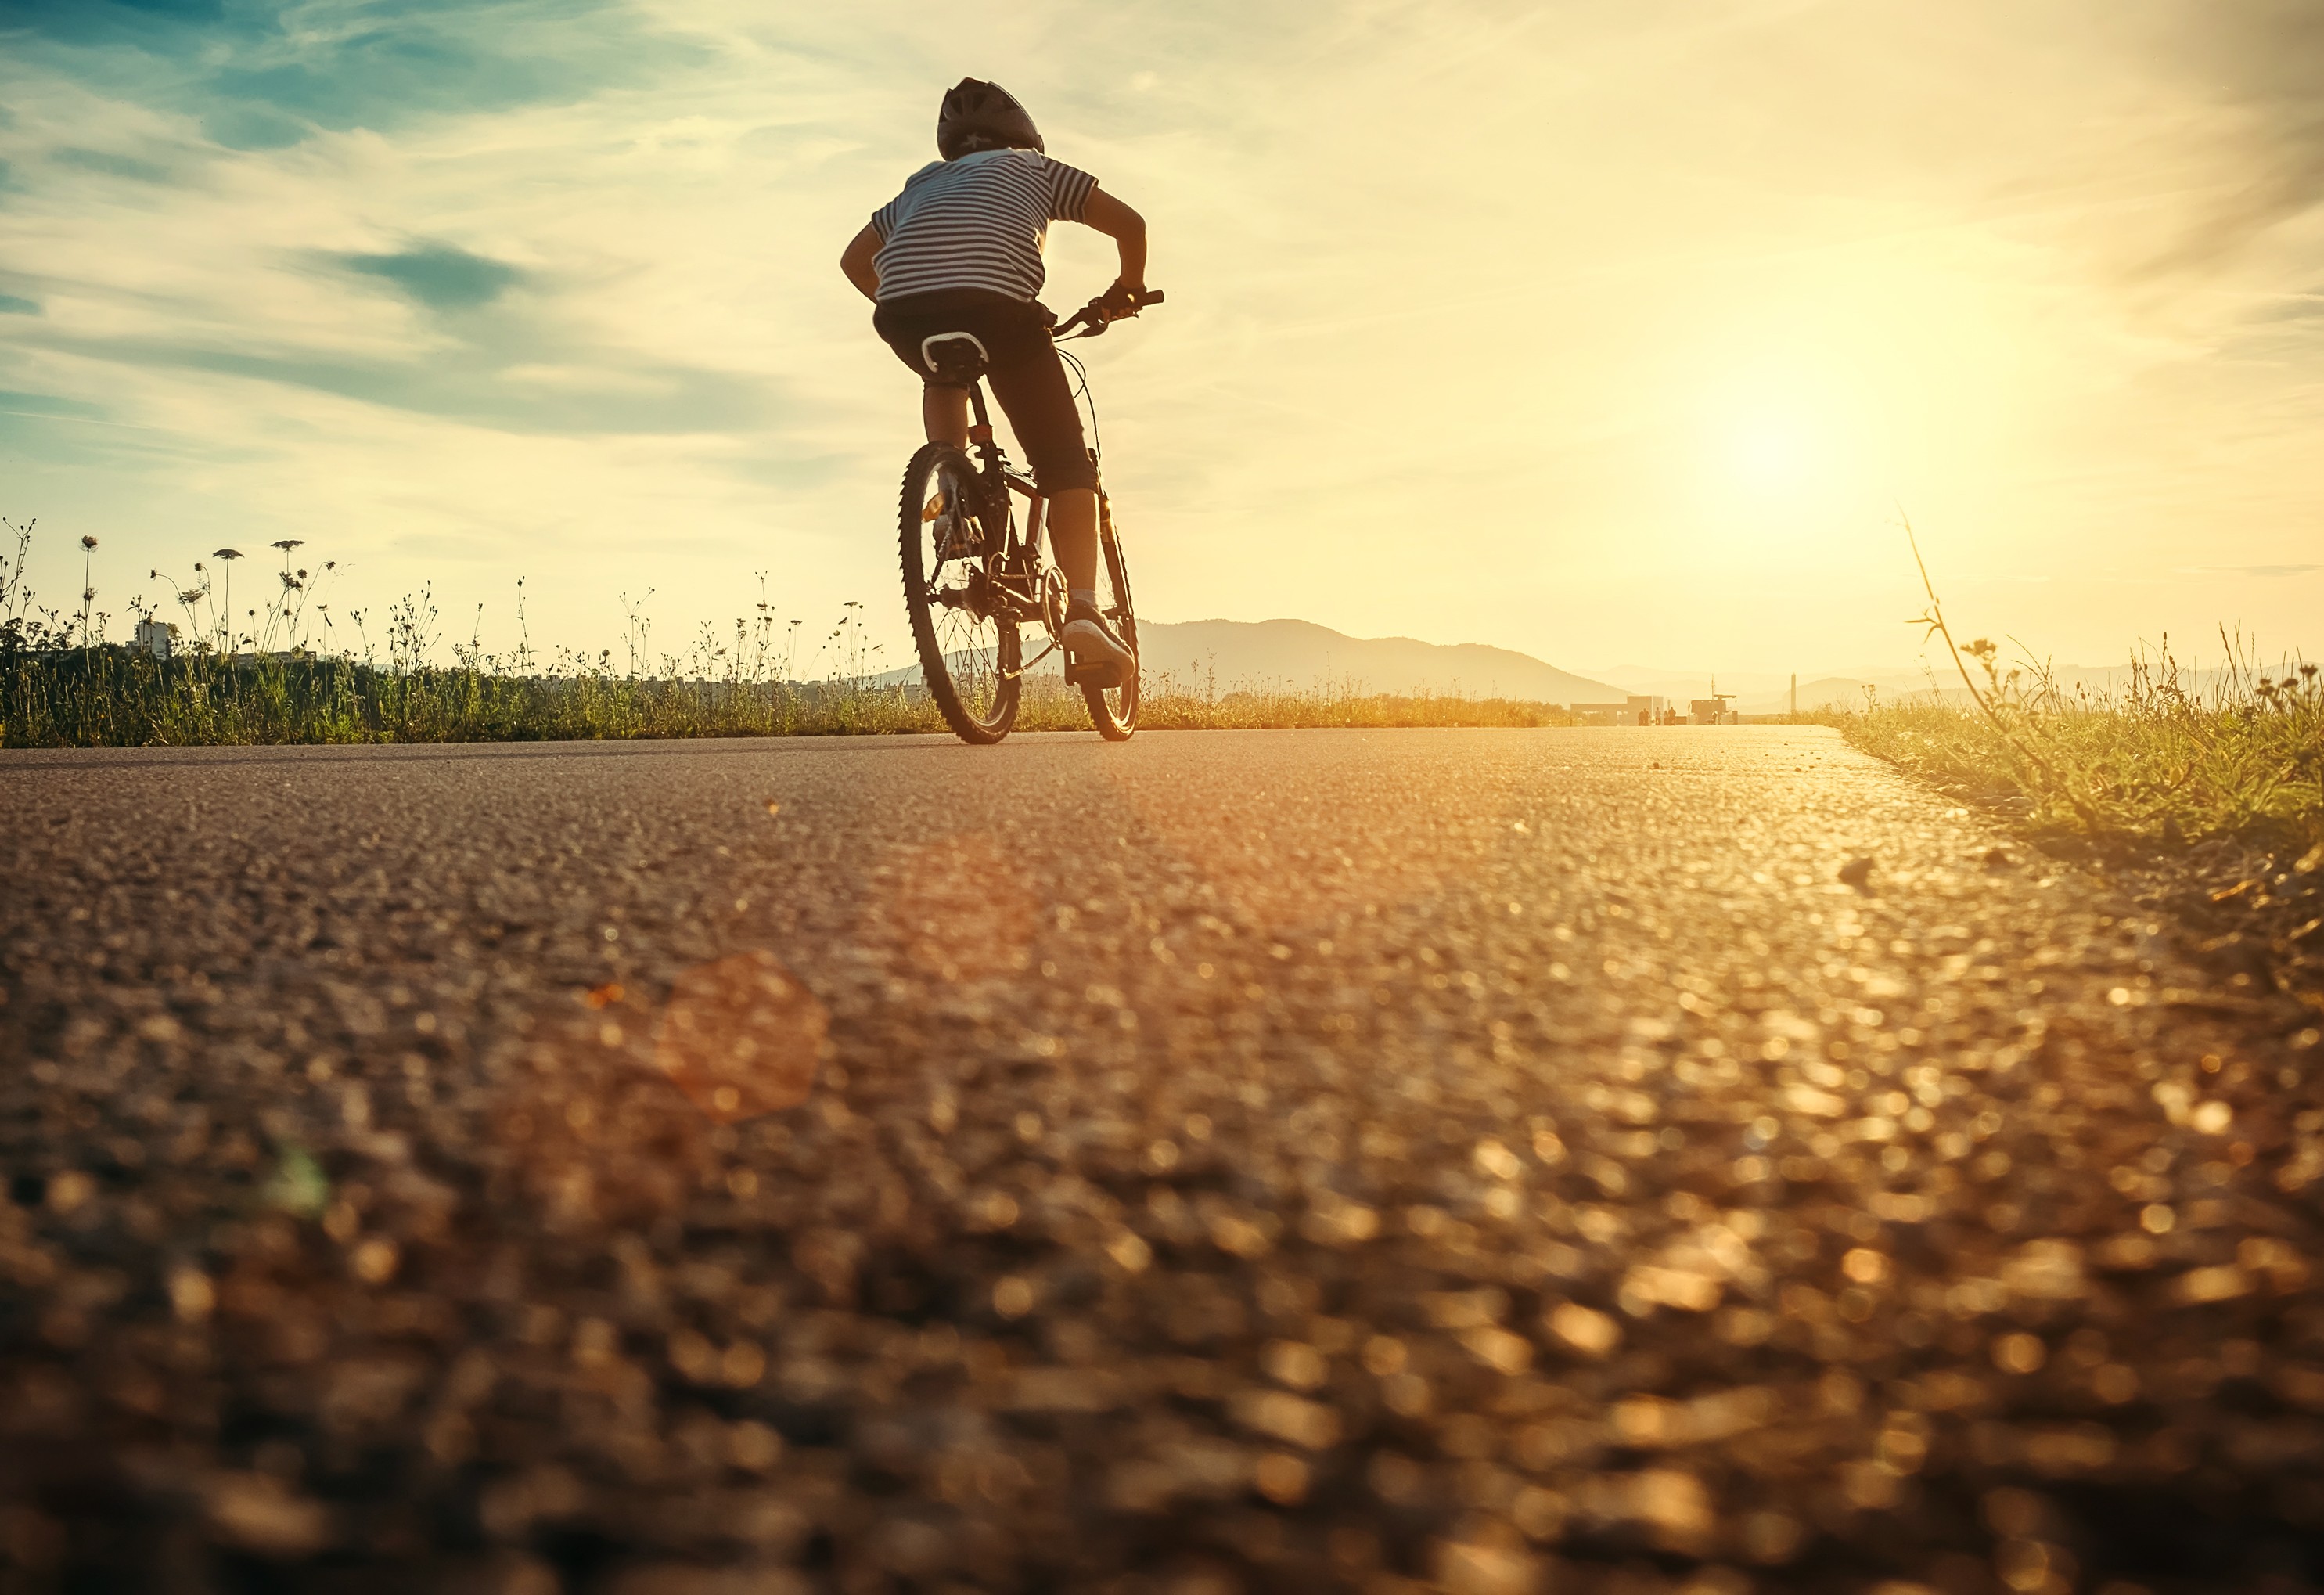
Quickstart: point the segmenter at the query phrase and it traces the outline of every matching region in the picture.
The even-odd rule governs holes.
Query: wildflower
[[[303,545],[303,539],[288,539],[276,541],[271,545],[278,549],[288,551]]]
[[[80,544],[86,550],[94,550],[98,545],[98,540],[94,535],[84,534],[80,539]]]

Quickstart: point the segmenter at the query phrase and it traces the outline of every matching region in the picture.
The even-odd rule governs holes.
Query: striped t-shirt
[[[977,152],[924,167],[908,180],[902,192],[871,218],[881,245],[874,258],[880,302],[942,290],[981,289],[1028,301],[1037,299],[1045,280],[1043,249],[1049,220],[1080,221],[1096,178],[1031,150],[1009,148]]]

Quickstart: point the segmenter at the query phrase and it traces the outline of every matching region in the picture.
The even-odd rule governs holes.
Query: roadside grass
[[[2139,908],[2168,917],[2178,946],[2223,982],[2226,1001],[2293,999],[2278,1015],[2312,1038],[2324,1002],[2324,691],[2313,665],[2269,675],[2233,668],[2194,687],[2163,656],[2136,663],[2128,690],[2105,700],[2068,696],[2038,674],[1987,672],[1974,708],[1914,702],[1821,717],[1860,747],[1960,798],[1998,811],[2034,844],[2069,862],[2098,866]],[[1989,666],[1990,646],[1975,642],[1964,650]]]
[[[24,577],[35,522],[0,522],[15,544],[13,557],[0,544],[0,747],[171,746],[590,740],[946,733],[926,693],[896,681],[853,602],[820,638],[778,620],[761,576],[759,601],[723,635],[704,625],[681,656],[652,648],[645,599],[623,593],[625,665],[612,651],[535,653],[526,627],[524,583],[516,589],[517,648],[507,658],[488,653],[475,638],[448,644],[454,664],[438,662],[441,618],[429,589],[403,597],[383,616],[332,606],[320,594],[339,571],[336,562],[295,566],[299,539],[276,541],[281,568],[260,575],[264,602],[236,611],[230,585],[238,549],[217,549],[183,582],[150,570],[184,621],[162,626],[155,604],[129,601],[142,630],[158,626],[171,636],[171,658],[108,641],[109,614],[95,608],[94,537],[81,538],[83,588],[78,612],[41,606]],[[1148,672],[1139,721],[1148,730],[1572,724],[1557,705],[1452,694],[1366,695],[1346,682],[1237,684],[1222,693],[1209,670],[1185,677]],[[1030,732],[1092,729],[1083,696],[1052,674],[1028,678],[1018,727]],[[329,645],[353,633],[362,651]]]
[[[1905,530],[1929,603],[1914,622],[1929,642],[1941,640],[1969,696],[1970,707],[1914,702],[1820,716],[1865,749],[1949,792],[2000,809],[2036,841],[2067,849],[2086,848],[2117,861],[2221,846],[2300,860],[2302,874],[2324,865],[2324,687],[2316,665],[2294,659],[2273,672],[2260,668],[2241,632],[2222,631],[2224,665],[2200,674],[2183,668],[2168,644],[2132,654],[2126,686],[2114,694],[2066,693],[2045,666],[2033,660],[2004,670],[1998,645],[1987,639],[1956,641],[1908,521]]]
[[[1978,639],[1961,650],[1978,665],[1973,706],[1911,701],[1820,716],[1861,747],[1952,795],[1998,809],[2034,841],[2119,856],[2176,852],[2218,841],[2255,851],[2301,857],[2324,841],[2324,685],[2311,663],[2271,675],[2249,667],[2230,640],[2230,665],[2199,683],[2167,651],[2133,659],[2128,686],[2109,696],[2067,694],[2034,666],[2005,672],[1996,666],[1994,644]]]
[[[1304,688],[1287,684],[1240,688],[1222,694],[1180,681],[1167,672],[1146,677],[1139,724],[1153,730],[1185,730],[1461,727],[1529,728],[1575,724],[1574,718],[1558,705],[1502,698],[1473,698],[1458,694],[1379,695],[1360,693],[1342,683],[1327,683]],[[1066,702],[1057,701],[1064,724],[1035,724],[1034,729],[1071,729],[1089,724],[1084,706],[1076,693]],[[1066,697],[1061,687],[1055,701]]]
[[[171,746],[576,740],[852,733],[918,729],[910,705],[896,692],[680,678],[583,668],[530,674],[485,666],[386,668],[330,657],[239,659],[197,651],[164,661],[116,647],[37,657],[0,655],[0,744],[11,746]]]
[[[540,741],[945,733],[937,710],[918,689],[860,678],[804,683],[687,674],[683,668],[645,675],[569,662],[535,674],[488,663],[395,668],[317,656],[235,658],[198,651],[164,661],[112,645],[58,652],[0,651],[0,746],[167,746]],[[1427,726],[1536,726],[1572,724],[1556,705],[1461,696],[1364,695],[1337,685],[1228,690],[1149,676],[1139,724],[1149,730]],[[1081,695],[1053,677],[1029,678],[1018,725],[1027,731],[1088,730],[1091,724]]]

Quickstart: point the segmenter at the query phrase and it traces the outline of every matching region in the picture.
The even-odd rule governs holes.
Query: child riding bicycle
[[[1070,595],[1061,642],[1079,668],[1134,672],[1136,659],[1097,605],[1098,537],[1097,476],[1065,372],[1048,331],[1056,317],[1037,300],[1045,278],[1043,253],[1049,221],[1079,221],[1116,240],[1120,273],[1103,299],[1109,315],[1133,315],[1145,290],[1146,227],[1139,213],[1099,188],[1096,178],[1047,157],[1042,138],[1025,108],[998,85],[966,77],[943,97],[936,134],[941,160],[920,169],[849,243],[839,263],[851,282],[875,304],[873,328],[924,381],[923,418],[927,440],[965,447],[969,440],[968,389],[940,379],[923,342],[941,334],[967,333],[984,347],[993,392],[1024,447],[1047,504],[1049,537]]]

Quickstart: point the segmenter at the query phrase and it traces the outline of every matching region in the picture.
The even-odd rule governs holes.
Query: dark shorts
[[[931,386],[937,385],[923,361],[920,342],[933,334],[966,331],[982,342],[990,355],[988,376],[993,393],[1024,449],[1043,493],[1097,486],[1096,468],[1088,455],[1077,406],[1047,328],[1055,318],[1042,305],[982,290],[952,290],[904,297],[878,305],[873,327],[902,361]]]

